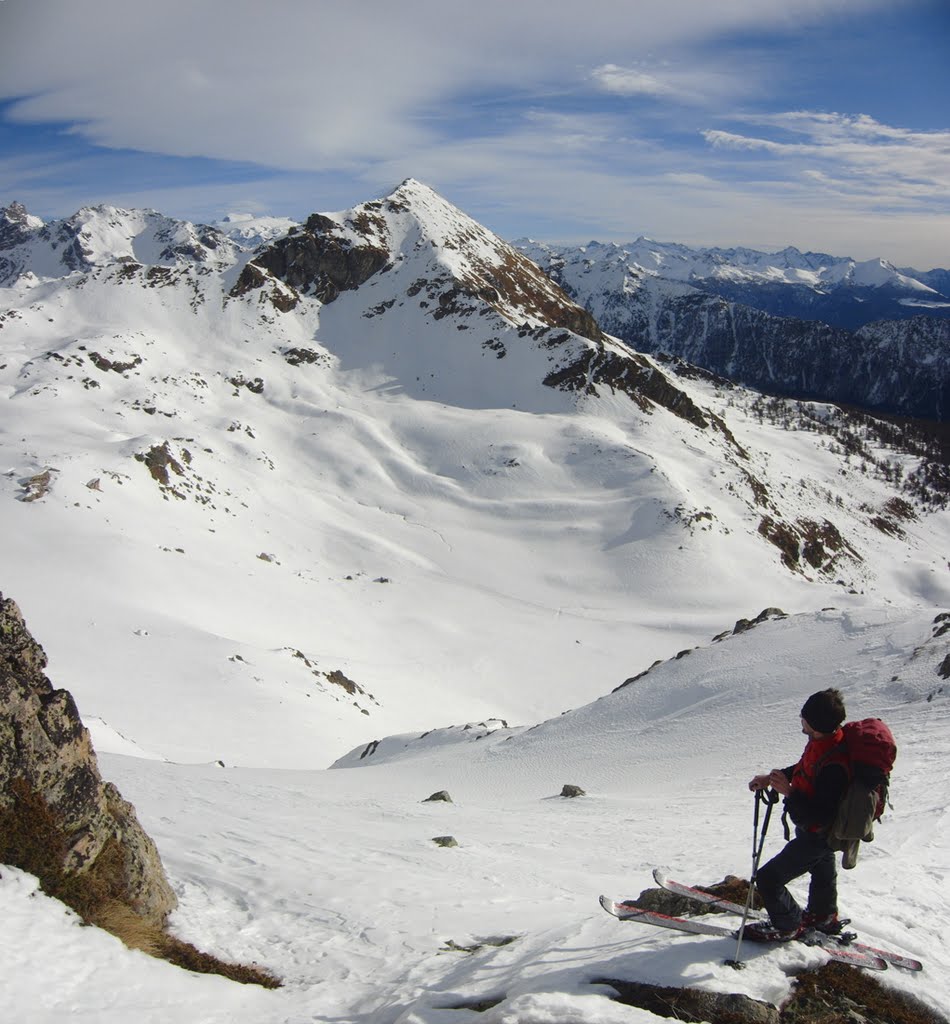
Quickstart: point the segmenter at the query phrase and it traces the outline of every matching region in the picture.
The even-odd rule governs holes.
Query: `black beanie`
[[[834,733],[844,720],[846,716],[843,700],[839,691],[835,689],[829,689],[812,694],[801,709],[801,715],[812,728],[822,733]]]

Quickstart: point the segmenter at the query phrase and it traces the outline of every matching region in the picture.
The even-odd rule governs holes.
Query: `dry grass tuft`
[[[870,974],[842,964],[831,962],[816,970],[799,975],[793,994],[783,1007],[781,1017],[782,1024],[839,1024],[843,1021],[861,1020],[869,1024],[947,1024],[947,1019],[912,996],[887,987]]]
[[[742,996],[706,992],[694,989],[662,987],[645,983],[607,978],[592,979],[592,984],[610,985],[615,991],[615,1001],[648,1010],[658,1016],[686,1022],[703,1022],[707,1024],[853,1024],[948,1024],[946,1017],[922,1003],[913,996],[885,986],[873,975],[847,965],[831,962],[816,970],[804,972],[795,979],[794,990],[780,1010]]]

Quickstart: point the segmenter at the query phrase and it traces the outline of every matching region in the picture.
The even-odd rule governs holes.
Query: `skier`
[[[771,787],[785,798],[785,811],[796,826],[795,835],[777,855],[758,870],[756,882],[770,920],[753,923],[744,930],[747,938],[760,941],[789,941],[811,928],[831,933],[839,929],[835,853],[828,844],[827,837],[848,783],[847,767],[840,760],[827,757],[843,740],[841,726],[846,717],[844,702],[839,690],[831,688],[812,694],[801,709],[802,731],[809,739],[797,765],[754,776],[748,786],[753,792]],[[804,913],[787,888],[787,882],[806,874],[810,875],[808,901]]]

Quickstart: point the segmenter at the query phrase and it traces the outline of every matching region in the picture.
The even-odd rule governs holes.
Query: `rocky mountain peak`
[[[61,224],[62,240],[70,244],[79,264],[89,266],[131,261],[149,265],[173,265],[183,263],[232,262],[237,252],[237,246],[217,229],[167,217],[153,210],[130,210],[104,205],[84,208]]]
[[[488,230],[427,186],[410,177],[383,199],[369,201],[343,213],[311,215],[300,229],[294,229],[261,252],[247,265],[231,295],[241,295],[266,283],[261,270],[302,294],[312,296],[324,303],[333,302],[343,291],[354,291],[381,272],[390,273],[396,295],[389,303],[417,296],[424,288],[435,318],[451,315],[470,316],[481,308],[496,312],[511,325],[566,329],[585,338],[598,339],[604,337],[593,316],[572,300],[526,255]]]
[[[43,226],[43,222],[40,218],[30,215],[22,203],[15,201],[0,211],[0,251],[11,249],[23,243],[36,231]]]

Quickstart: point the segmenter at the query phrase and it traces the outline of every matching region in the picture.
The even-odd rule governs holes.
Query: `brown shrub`
[[[782,1009],[781,1018],[782,1024],[839,1024],[843,1021],[861,1020],[868,1024],[947,1024],[947,1019],[912,996],[884,986],[873,976],[850,966],[832,962],[798,976],[794,992]]]

